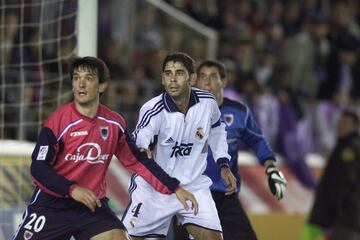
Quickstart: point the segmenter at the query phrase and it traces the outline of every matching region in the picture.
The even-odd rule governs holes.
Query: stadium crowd
[[[219,38],[217,58],[226,64],[231,84],[227,87],[225,95],[231,98],[246,102],[250,107],[274,149],[283,156],[287,164],[307,187],[314,188],[316,183],[304,161],[306,153],[318,153],[325,157],[329,156],[336,142],[336,123],[342,111],[349,108],[359,113],[360,87],[360,7],[357,1],[312,0],[294,1],[271,0],[267,1],[233,0],[203,0],[199,1],[183,0],[168,0],[167,2],[195,19],[217,31]],[[109,40],[114,46],[107,43],[103,58],[108,62],[114,62],[114,53],[118,53],[117,64],[113,65],[113,75],[120,79],[145,80],[155,85],[158,78],[161,60],[168,51],[179,50],[190,53],[196,60],[204,60],[206,53],[206,43],[202,39],[187,33],[185,28],[180,26],[176,21],[164,21],[165,17],[143,1],[139,1],[140,5],[136,20],[135,45],[132,54],[133,64],[126,74],[120,69],[127,69],[121,58],[121,51],[113,51],[117,48],[125,48],[120,41]],[[130,91],[136,92],[135,88]]]
[[[229,85],[226,89],[225,95],[233,99],[244,101],[251,109],[274,150],[283,156],[287,164],[307,187],[314,188],[317,184],[304,161],[306,154],[315,152],[328,158],[336,142],[336,131],[335,125],[342,111],[349,108],[360,113],[360,1],[342,0],[266,0],[166,0],[169,4],[207,26],[217,31],[219,40],[218,44],[217,59],[225,63],[228,70]],[[109,66],[113,81],[106,98],[102,98],[111,108],[123,113],[131,129],[135,126],[138,110],[144,100],[160,91],[161,62],[168,52],[179,51],[188,53],[198,62],[206,58],[207,50],[207,43],[205,38],[193,32],[143,0],[135,1],[136,10],[134,16],[127,15],[127,9],[119,9],[121,14],[115,15],[111,9],[114,5],[121,6],[122,1],[102,0],[99,4],[99,55]],[[40,59],[47,64],[26,65],[25,82],[40,82],[67,71],[66,63],[76,51],[75,37],[71,37],[75,19],[65,19],[62,24],[63,34],[69,36],[61,41],[61,50],[57,51],[50,45],[44,46],[40,51],[36,40],[51,33],[50,26],[47,32],[40,32],[35,28],[27,28],[25,50],[20,57],[18,45],[22,37],[17,28],[20,21],[18,12],[13,12],[3,17],[4,34],[0,35],[2,44],[0,61],[9,76],[5,78],[8,87],[4,97],[7,108],[5,112],[5,125],[11,123],[10,118],[19,113],[15,108],[19,95],[17,91],[11,91],[11,84],[18,83],[23,76],[17,76],[15,65],[21,60],[35,62]],[[40,90],[39,85],[33,84],[24,91],[29,108],[26,117],[35,121],[44,119],[51,110],[44,109],[41,115],[33,113],[32,106],[37,107],[40,98],[50,105],[52,96],[57,93],[58,85],[46,84],[46,90]],[[4,138],[17,138],[16,125],[5,129]],[[31,126],[26,129],[25,139],[34,140],[37,134]],[[129,30],[130,25],[134,26],[130,41],[124,29]],[[34,13],[24,16],[29,20],[39,17]],[[70,12],[75,4],[69,4],[63,10]],[[55,57],[61,61],[54,62],[45,60]],[[115,22],[116,17],[120,22]]]

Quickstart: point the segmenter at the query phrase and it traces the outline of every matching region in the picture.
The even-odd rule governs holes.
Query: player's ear
[[[228,80],[225,76],[222,80],[222,88],[224,88],[228,85],[229,81]]]
[[[101,93],[105,92],[106,88],[107,90],[108,82],[102,82],[104,83],[100,83],[99,86],[99,93]]]
[[[196,73],[192,73],[190,76],[190,80],[189,78],[190,82],[191,87],[192,86],[195,86],[197,81],[197,74]]]

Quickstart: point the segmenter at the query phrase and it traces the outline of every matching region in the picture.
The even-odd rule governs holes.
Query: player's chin
[[[74,100],[76,100],[74,101],[80,104],[88,104],[86,103],[90,102],[88,98],[84,96],[75,96]]]
[[[180,95],[180,91],[168,91],[168,94],[172,97],[178,97]]]

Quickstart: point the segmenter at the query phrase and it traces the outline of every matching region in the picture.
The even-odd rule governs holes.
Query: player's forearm
[[[69,188],[73,183],[62,176],[58,175],[55,171],[50,163],[55,157],[56,153],[55,146],[58,142],[53,132],[50,128],[44,127],[41,131],[36,145],[32,154],[32,162],[30,170],[33,179],[35,183],[39,188],[47,191],[52,193],[52,194],[64,197],[68,195]]]
[[[271,148],[269,143],[262,137],[255,137],[254,135],[255,139],[251,139],[254,141],[245,141],[246,144],[252,149],[260,163],[264,165],[265,165],[265,162],[270,159],[274,161],[276,161],[275,155]],[[250,138],[246,139],[249,140],[249,139]]]
[[[69,195],[69,190],[70,186],[75,183],[68,180],[62,176],[57,174],[50,165],[45,162],[33,162],[31,165],[30,171],[34,182],[39,188],[55,195],[62,196],[60,197],[65,197]]]
[[[141,162],[146,169],[147,170],[143,171],[136,172],[141,176],[151,185],[158,191],[162,193],[169,194],[174,193],[177,188],[178,188],[180,184],[179,180],[170,176],[154,161],[146,158],[141,161]]]
[[[167,194],[173,193],[179,185],[179,181],[175,178],[170,177],[154,160],[148,159],[146,153],[142,153],[135,144],[135,142],[131,139],[127,133],[122,137],[121,146],[116,153],[117,157],[126,168],[130,170],[135,172],[142,177],[159,192]]]

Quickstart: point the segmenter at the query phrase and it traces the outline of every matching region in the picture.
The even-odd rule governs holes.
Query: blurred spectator
[[[319,236],[330,233],[331,240],[355,240],[360,239],[360,151],[359,118],[353,111],[344,111],[337,123],[337,141],[335,149],[331,154],[316,191],[316,197],[307,224],[302,228],[300,240],[311,240],[318,239]]]
[[[105,62],[109,68],[110,74],[112,79],[120,80],[124,80],[127,79],[128,73],[127,75],[126,69],[124,66],[125,61],[124,58],[125,53],[123,52],[125,51],[120,40],[114,39],[109,39],[108,41],[104,43],[103,47],[100,49],[104,49],[100,52],[102,58]]]
[[[329,43],[326,37],[328,30],[327,18],[322,15],[314,15],[309,17],[309,23],[304,25],[304,30],[289,39],[284,50],[283,62],[290,66],[290,87],[297,97],[305,96],[314,99],[316,98],[319,81],[324,79],[325,71],[325,60],[329,53]]]
[[[270,21],[275,21],[280,22],[284,13],[284,6],[283,1],[279,0],[274,0],[272,1],[268,1],[266,16],[267,20]]]
[[[314,127],[315,147],[314,151],[320,154],[325,157],[329,157],[330,154],[334,148],[336,143],[336,136],[337,134],[336,129],[336,125],[343,109],[343,107],[339,101],[332,101],[327,100],[319,102],[315,108],[314,115]]]
[[[300,9],[301,11],[301,2],[296,0],[285,1],[283,16],[282,18],[282,22],[284,30],[286,36],[291,36],[295,34],[300,31],[302,22]]]
[[[163,48],[157,47],[159,48],[153,48],[146,51],[145,55],[147,60],[144,67],[145,73],[146,78],[152,80],[153,84],[156,85],[158,84],[160,79],[161,79],[162,67],[162,63],[167,53]]]
[[[222,26],[219,20],[219,10],[217,0],[197,0],[191,2],[193,3],[189,5],[187,11],[191,16],[202,23],[206,24],[208,26],[213,28],[218,29]]]
[[[14,12],[8,11],[0,20],[2,33],[0,36],[0,61],[1,69],[0,76],[2,80],[1,86],[5,82],[6,85],[2,86],[0,104],[6,104],[13,103],[18,101],[18,97],[19,95],[16,88],[7,86],[7,84],[11,84],[15,83],[19,81],[19,72],[17,68],[10,65],[20,60],[16,54],[17,50],[16,44],[18,44],[18,36],[19,20],[18,15]],[[18,117],[18,112],[16,107],[8,106],[5,105],[3,109],[0,113],[0,116],[3,120],[6,127],[4,132],[4,138],[15,139],[17,134],[18,127],[10,124],[14,122],[14,118]]]
[[[329,99],[340,98],[340,102],[344,104],[348,104],[350,99],[355,100],[360,98],[360,62],[359,55],[360,43],[358,39],[349,33],[346,32],[341,35],[336,43],[336,48],[334,48],[334,52],[329,59],[327,78],[321,83],[319,91],[319,95],[320,99]]]
[[[355,14],[359,7],[359,1],[341,0],[333,0],[331,5],[331,9],[330,13],[331,15],[331,21],[332,25],[330,29],[331,29],[331,35],[335,38],[341,35],[344,31],[350,33],[360,39],[360,28],[359,23],[356,22],[356,18]]]
[[[266,22],[265,22],[264,26],[265,42],[263,47],[266,48],[271,49],[275,52],[279,50],[282,47],[284,39],[284,29],[281,23],[277,21],[274,21],[270,20]]]
[[[175,52],[182,48],[183,43],[186,39],[185,35],[183,33],[184,29],[183,31],[182,27],[177,24],[176,25],[168,29],[165,33],[166,48],[168,52]]]
[[[15,43],[16,45],[16,36],[18,32],[19,20],[18,15],[14,13],[10,12],[7,12],[2,20],[1,25],[3,26],[2,33],[0,37],[1,46],[0,49],[0,63],[1,65],[5,64],[9,64],[13,59],[14,62],[13,55],[13,47]]]
[[[300,104],[294,93],[290,87],[290,68],[285,65],[278,65],[275,69],[270,85],[273,89],[274,93],[277,97],[279,101],[279,109],[278,113],[279,117],[278,127],[279,131],[277,137],[277,151],[284,156],[286,164],[303,184],[310,189],[314,189],[316,185],[314,176],[305,162],[305,157],[307,153],[307,148],[305,147],[306,139],[300,138],[299,131],[299,122],[303,117],[303,112],[300,106]]]
[[[196,38],[188,37],[186,41],[183,49],[184,52],[191,53],[191,57],[197,62],[201,61],[206,55],[207,45],[200,39]]]
[[[242,92],[247,87],[243,85],[245,84],[249,87],[249,81],[254,80],[254,63],[255,65],[254,56],[255,58],[253,46],[251,39],[239,39],[234,42],[233,47],[233,59],[235,63],[236,67],[236,72],[237,78],[234,84],[235,87],[240,93],[245,94]],[[257,82],[253,84],[258,84]]]
[[[268,85],[269,80],[271,77],[273,73],[275,65],[277,60],[272,48],[263,48],[257,55],[257,61],[254,70],[257,82],[262,86]]]

